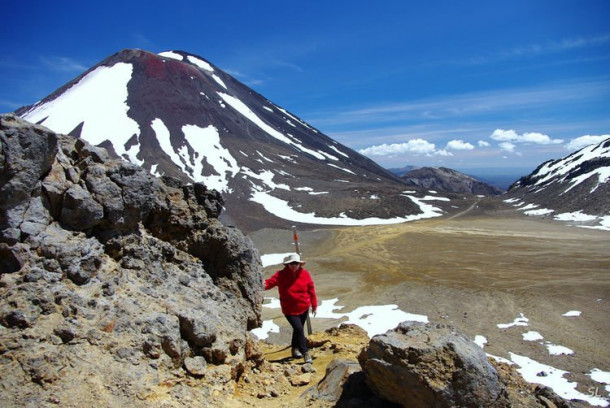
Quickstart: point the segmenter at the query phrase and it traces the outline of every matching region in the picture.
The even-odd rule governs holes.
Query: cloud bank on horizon
[[[506,154],[512,154],[518,156],[522,155],[520,148],[525,147],[529,149],[533,146],[556,145],[562,145],[567,155],[569,153],[610,138],[610,134],[600,135],[586,135],[574,138],[567,142],[561,139],[553,139],[545,134],[534,132],[519,134],[514,130],[495,129],[488,138],[496,143],[496,150],[506,158]],[[444,147],[439,148],[435,144],[421,138],[417,138],[401,143],[375,145],[362,149],[358,152],[372,158],[391,158],[405,154],[428,157],[439,156],[453,156],[455,151],[471,151],[477,149],[494,149],[493,145],[485,140],[478,140],[475,145],[460,139],[449,140]]]

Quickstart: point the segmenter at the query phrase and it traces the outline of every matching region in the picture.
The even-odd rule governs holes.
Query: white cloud
[[[604,140],[610,138],[610,135],[601,135],[597,136],[589,135],[578,137],[571,140],[564,146],[567,150],[571,151],[575,151],[589,145],[599,143]]]
[[[513,153],[515,149],[515,144],[508,142],[503,142],[499,144],[499,145],[502,150]]]
[[[481,92],[466,93],[429,99],[409,100],[388,104],[376,104],[343,111],[334,111],[326,109],[319,112],[312,112],[305,115],[309,118],[308,122],[315,123],[317,127],[326,128],[350,124],[367,125],[362,127],[370,128],[372,124],[378,126],[382,123],[394,123],[398,121],[425,120],[431,116],[436,118],[449,119],[479,117],[487,117],[498,112],[505,116],[509,113],[515,113],[520,114],[533,108],[539,109],[541,105],[547,108],[571,107],[575,103],[579,103],[596,100],[606,100],[609,91],[606,79],[596,79],[588,81],[566,82],[531,88],[516,88],[498,89]]]
[[[475,148],[474,147],[471,143],[465,142],[462,140],[452,140],[447,143],[446,149],[459,150],[472,150]]]
[[[490,138],[497,141],[509,141],[516,140],[518,137],[517,133],[513,130],[507,130],[497,129],[491,134]]]
[[[531,132],[533,133],[523,133],[521,142],[525,143],[546,144],[559,144],[563,143],[563,139],[552,139],[547,135],[539,133]]]
[[[563,139],[552,139],[547,135],[541,133],[531,132],[527,132],[519,135],[515,130],[510,130],[496,129],[490,136],[491,139],[500,142],[509,142],[512,144],[522,143],[527,144],[541,144],[539,145],[558,144],[563,143]]]
[[[479,141],[478,142],[478,146],[481,147],[489,147],[490,145],[491,144],[485,141],[481,140]]]
[[[384,156],[407,153],[423,154],[430,155],[434,154],[436,150],[435,144],[434,144],[422,139],[412,139],[405,143],[384,144],[373,146],[359,150],[359,153],[366,155],[379,156]]]

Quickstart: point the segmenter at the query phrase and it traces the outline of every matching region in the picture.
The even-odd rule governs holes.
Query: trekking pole
[[[296,226],[293,226],[292,228],[295,247],[295,252],[300,255],[300,250],[299,239],[297,230]],[[312,329],[309,314],[309,312],[306,319],[306,323],[309,336],[310,335],[312,334]]]

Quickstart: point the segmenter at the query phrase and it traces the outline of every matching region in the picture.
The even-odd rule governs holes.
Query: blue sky
[[[138,48],[156,52],[181,49],[203,57],[336,140],[363,153],[385,167],[420,166],[444,166],[461,170],[529,172],[545,160],[563,157],[578,147],[610,134],[610,1],[436,1],[420,2],[398,1],[223,1],[53,1],[5,0],[3,23],[0,27],[0,112],[8,112],[41,99],[94,64],[124,48]]]

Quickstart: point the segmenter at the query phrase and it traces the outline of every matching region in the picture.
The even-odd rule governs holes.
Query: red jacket
[[[286,268],[278,271],[271,277],[265,281],[265,290],[278,286],[281,308],[284,315],[299,315],[308,310],[310,306],[315,311],[317,307],[317,298],[313,281],[308,271],[301,267],[293,274]]]

